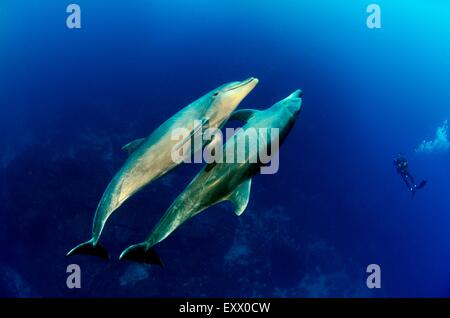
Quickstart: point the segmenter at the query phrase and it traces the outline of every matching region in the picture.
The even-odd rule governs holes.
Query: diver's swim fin
[[[147,249],[147,245],[144,243],[139,244],[133,245],[124,250],[121,254],[119,258],[121,260],[128,260],[142,263],[158,265],[163,268],[163,265],[157,253],[151,248]]]
[[[80,244],[68,252],[66,256],[70,256],[82,254],[87,255],[97,256],[105,260],[109,260],[109,256],[107,251],[105,247],[98,243],[94,245],[93,240],[93,239],[90,240],[84,243]]]
[[[415,186],[410,189],[411,192],[414,198],[416,191],[422,189],[427,183],[428,182],[424,180],[417,186]]]
[[[416,187],[417,191],[418,189],[422,189],[427,183],[427,182],[428,181],[424,180]]]

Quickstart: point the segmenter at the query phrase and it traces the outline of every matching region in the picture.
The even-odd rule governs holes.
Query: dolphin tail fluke
[[[158,265],[162,267],[163,265],[157,253],[152,248],[148,248],[146,243],[142,243],[140,244],[133,245],[124,250],[120,256],[119,260],[126,260],[143,263],[149,264]]]
[[[68,252],[66,256],[70,256],[82,254],[84,255],[88,255],[97,256],[103,259],[108,260],[109,256],[107,251],[105,247],[104,247],[100,244],[99,243],[95,244],[93,239],[92,239],[88,241],[81,244],[80,244]]]

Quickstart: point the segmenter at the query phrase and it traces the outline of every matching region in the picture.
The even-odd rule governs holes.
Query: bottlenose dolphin
[[[302,100],[302,92],[298,90],[268,109],[260,111],[247,109],[234,112],[229,119],[237,119],[247,123],[231,138],[225,143],[223,154],[228,150],[236,149],[235,146],[246,146],[246,154],[244,160],[239,162],[221,162],[207,164],[196,176],[179,196],[175,200],[143,243],[130,246],[121,253],[120,258],[150,264],[157,264],[162,266],[161,260],[152,247],[166,238],[184,222],[211,206],[226,200],[233,202],[236,215],[241,215],[247,206],[249,199],[252,177],[259,172],[262,164],[259,160],[252,160],[258,158],[258,152],[269,148],[271,143],[278,142],[278,146],[284,140],[295,123],[301,108]],[[248,147],[246,141],[248,137],[246,131],[250,128],[263,128],[268,129],[275,128],[279,134],[270,134],[270,137],[260,140],[260,135],[257,135],[259,146],[252,149]]]
[[[106,221],[111,215],[118,208],[131,196],[148,184],[165,174],[180,163],[172,160],[171,152],[175,146],[179,145],[180,140],[173,140],[171,133],[176,129],[182,128],[190,130],[192,136],[198,129],[195,122],[200,122],[202,127],[221,127],[241,101],[247,96],[258,83],[258,79],[250,78],[244,81],[228,83],[216,88],[187,106],[171,117],[146,138],[138,139],[129,143],[122,148],[129,153],[129,157],[122,167],[113,178],[107,187],[98,205],[93,222],[92,238],[88,241],[77,246],[68,252],[67,256],[78,254],[84,254],[95,255],[107,259],[108,254],[105,248],[99,244],[99,239]],[[194,152],[200,149],[193,149]]]

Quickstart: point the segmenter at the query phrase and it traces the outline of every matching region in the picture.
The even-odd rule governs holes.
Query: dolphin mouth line
[[[251,78],[236,86],[228,89],[224,92],[228,92],[239,88],[243,86],[247,85],[256,79],[252,77],[253,78]]]

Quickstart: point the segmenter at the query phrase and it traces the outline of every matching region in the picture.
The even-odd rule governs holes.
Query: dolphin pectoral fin
[[[209,119],[207,118],[202,118],[199,124],[195,126],[194,127],[188,136],[181,141],[175,146],[175,150],[177,150],[184,146],[187,142],[190,142],[193,137],[200,131],[204,128],[208,126],[209,122]]]
[[[141,243],[139,244],[133,245],[124,250],[121,254],[119,258],[121,260],[127,260],[142,263],[158,265],[163,268],[163,265],[157,253],[152,248],[148,248],[148,245],[145,243]]]
[[[233,203],[235,208],[235,213],[238,217],[239,216],[243,213],[246,208],[248,204],[249,200],[251,185],[251,178],[250,178],[245,181],[239,185],[236,189],[227,199]]]
[[[258,112],[257,110],[249,109],[241,109],[243,110],[238,110],[233,112],[230,117],[229,120],[237,120],[241,121],[246,122],[257,112]]]
[[[126,151],[129,154],[127,155],[131,155],[134,151],[140,147],[145,140],[147,138],[141,138],[134,140],[122,147],[122,150]]]
[[[93,239],[92,239],[88,241],[80,244],[68,252],[66,256],[70,256],[82,254],[87,255],[97,256],[103,259],[108,260],[109,256],[107,251],[105,247],[98,243],[94,246]]]

